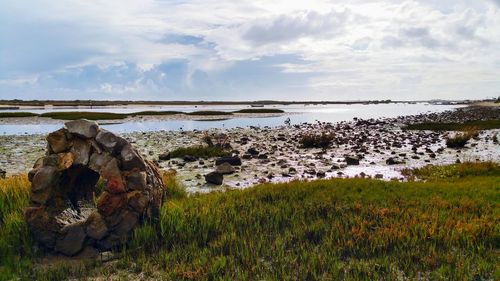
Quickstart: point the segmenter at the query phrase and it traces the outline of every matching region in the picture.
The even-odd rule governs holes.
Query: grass
[[[443,166],[429,165],[420,168],[410,169],[406,169],[402,171],[403,175],[412,179],[431,180],[454,179],[459,179],[468,177],[487,176],[500,177],[500,164],[489,161],[487,162],[468,162]]]
[[[186,115],[199,116],[204,116],[221,115],[230,115],[234,114],[232,112],[218,111],[197,111],[193,112],[185,113]]]
[[[233,115],[233,113],[253,113],[257,114],[262,113],[283,113],[284,111],[277,109],[244,109],[232,112],[220,111],[198,111],[186,113],[178,111],[144,111],[129,113],[92,112],[80,112],[76,111],[68,112],[50,112],[39,114],[27,112],[0,112],[0,118],[9,118],[32,117],[38,116],[61,120],[75,120],[79,119],[98,120],[118,120],[136,116],[159,116],[181,114],[192,116],[202,116]]]
[[[38,114],[27,112],[0,112],[0,118],[14,118],[27,117],[31,117],[38,116]]]
[[[215,157],[230,156],[230,152],[227,150],[220,147],[214,146],[213,147],[207,146],[202,146],[198,146],[184,147],[178,148],[170,152],[170,156],[173,158],[181,158],[188,155],[200,158],[206,158]]]
[[[448,177],[425,182],[390,182],[362,179],[339,179],[281,184],[266,184],[243,190],[185,196],[174,187],[174,173],[166,174],[167,191],[172,193],[161,209],[159,222],[150,222],[134,230],[133,238],[116,262],[103,264],[97,261],[84,262],[80,267],[62,265],[49,268],[36,267],[33,263],[35,258],[20,210],[26,202],[28,182],[23,178],[0,180],[2,191],[0,200],[17,202],[2,208],[2,214],[8,213],[9,222],[0,224],[2,259],[0,263],[0,279],[19,278],[25,280],[55,280],[99,276],[103,279],[147,278],[169,280],[392,280],[400,279],[455,280],[500,280],[498,261],[500,222],[500,180],[497,163],[483,165],[475,164],[451,165],[462,177]]]
[[[118,113],[98,112],[49,112],[47,113],[43,113],[38,116],[45,117],[54,119],[65,120],[75,120],[79,119],[98,120],[110,120],[123,119],[127,117],[127,115]]]
[[[236,113],[260,113],[258,114],[265,113],[284,113],[284,111],[279,109],[269,109],[263,108],[265,109],[244,109],[236,111],[233,112]]]
[[[477,130],[500,129],[500,120],[487,120],[485,121],[473,121],[462,123],[425,123],[411,124],[407,125],[407,129],[412,130],[422,130],[443,131],[463,131],[468,129],[474,126]]]

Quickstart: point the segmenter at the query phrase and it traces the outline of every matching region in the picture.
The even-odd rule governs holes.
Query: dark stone
[[[257,155],[259,154],[259,150],[258,152],[255,148],[252,147],[248,149],[247,152],[248,154],[253,155]]]
[[[226,157],[222,157],[217,159],[215,164],[218,166],[219,165],[226,162],[234,166],[238,166],[242,164],[241,159],[237,156],[230,156]]]
[[[170,152],[166,152],[161,154],[158,156],[159,161],[163,161],[170,160],[171,158]]]
[[[387,165],[391,165],[404,164],[404,161],[402,161],[396,158],[391,157],[387,159],[386,162]]]
[[[359,165],[359,157],[355,156],[347,156],[346,155],[345,160],[348,166],[349,165]]]
[[[209,183],[217,185],[222,185],[223,181],[223,175],[220,173],[216,171],[212,172],[208,173],[210,174],[205,175],[205,179],[207,183]]]
[[[194,162],[198,159],[197,158],[191,155],[185,155],[183,158],[184,161],[187,162]]]

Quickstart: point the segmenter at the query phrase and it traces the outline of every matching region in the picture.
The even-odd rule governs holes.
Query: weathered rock
[[[75,120],[64,123],[69,132],[78,136],[85,138],[93,138],[97,135],[98,129],[98,125],[96,122],[87,120],[85,119],[78,119],[80,120]]]
[[[54,153],[58,153],[66,151],[71,147],[71,144],[66,135],[67,131],[66,129],[61,129],[51,133],[47,136],[48,145]]]
[[[141,191],[145,189],[147,185],[146,176],[147,178],[147,173],[144,171],[136,171],[126,176],[126,186],[129,191],[137,190]]]
[[[94,212],[88,217],[87,222],[87,227],[86,231],[88,236],[96,240],[99,240],[105,237],[108,232],[108,229],[106,224],[104,220],[101,215],[97,212]]]
[[[74,156],[74,163],[80,165],[87,165],[89,161],[91,147],[92,147],[90,143],[88,141],[79,139],[75,139],[74,141],[73,139],[73,145],[70,151]]]
[[[122,147],[127,143],[124,139],[106,130],[102,129],[101,129],[96,136],[95,140],[107,151],[111,153],[115,153],[119,151],[121,151]]]
[[[224,175],[227,174],[231,174],[235,172],[235,168],[230,164],[227,161],[216,167],[216,171]]]
[[[64,236],[56,241],[55,250],[69,256],[72,256],[79,252],[82,248],[85,237],[85,232],[84,228],[82,224],[75,224],[64,227],[62,231],[64,233]]]
[[[142,158],[135,149],[133,149],[132,145],[128,144],[129,145],[125,145],[121,151],[122,167],[122,169],[126,170],[130,170],[135,168],[137,169],[144,170],[145,166],[145,164]]]
[[[0,178],[5,179],[6,177],[6,171],[0,168]]]
[[[220,173],[216,171],[212,172],[208,173],[210,174],[205,175],[205,179],[207,183],[209,183],[217,185],[222,185],[223,181],[223,175]]]
[[[134,148],[126,140],[107,131],[100,130],[94,122],[67,122],[68,130],[62,129],[50,134],[47,138],[49,144],[46,156],[38,160],[28,177],[32,183],[30,194],[30,203],[25,212],[25,219],[36,240],[47,249],[56,251],[66,255],[76,255],[84,249],[108,249],[126,242],[132,231],[144,218],[156,216],[163,198],[163,183],[159,172],[154,164],[142,158]],[[105,190],[100,195],[95,206],[93,198],[95,192],[102,192],[95,187],[100,177],[104,180]]]
[[[226,162],[234,166],[238,166],[242,164],[241,159],[237,156],[226,156],[228,157],[223,157],[216,159],[216,163],[215,163],[217,166],[222,164]]]

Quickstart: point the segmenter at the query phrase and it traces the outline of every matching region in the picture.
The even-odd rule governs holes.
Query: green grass
[[[188,155],[200,158],[206,158],[215,157],[230,156],[230,152],[228,150],[215,146],[211,147],[207,146],[203,146],[195,146],[178,148],[170,152],[170,156],[173,158],[181,158]]]
[[[110,120],[123,119],[127,117],[127,114],[114,113],[102,112],[47,112],[49,113],[44,113],[39,116],[46,117],[54,119],[67,120],[88,119],[89,120]]]
[[[27,112],[0,112],[0,118],[12,118],[27,117],[31,117],[38,116],[38,114]]]
[[[265,109],[245,109],[234,111],[234,113],[260,113],[258,114],[267,113],[284,113],[284,111],[279,109],[269,109],[263,108]]]
[[[96,276],[106,279],[150,278],[169,280],[392,280],[400,279],[457,280],[500,280],[498,261],[500,222],[500,177],[489,169],[470,164],[459,169],[460,178],[448,177],[426,182],[390,182],[362,179],[339,179],[281,184],[266,184],[244,190],[186,196],[170,196],[161,208],[159,222],[149,222],[134,231],[133,238],[116,262],[104,264],[92,260],[78,267],[63,265],[48,268],[34,265],[34,256],[25,226],[20,214],[21,206],[26,203],[26,179],[17,184],[10,179],[0,181],[2,189],[1,201],[17,201],[2,209],[2,214],[8,213],[10,222],[0,224],[2,259],[0,263],[0,280],[15,277],[27,280],[55,280]],[[173,174],[169,174],[168,186],[172,188],[171,194],[177,194],[172,185]]]
[[[472,127],[477,130],[500,129],[500,120],[488,120],[484,121],[474,121],[462,123],[429,123],[409,124],[406,129],[413,130],[421,130],[444,131],[466,131]]]
[[[221,115],[230,115],[234,114],[232,112],[218,111],[197,111],[193,112],[185,113],[186,115],[199,116],[204,116]]]
[[[177,111],[140,111],[142,112],[137,112],[129,114],[131,116],[157,116],[168,115],[183,114],[183,112]]]
[[[459,179],[469,177],[487,176],[500,177],[500,164],[489,161],[487,162],[468,162],[443,166],[429,165],[420,168],[410,169],[406,169],[402,171],[403,175],[412,179],[430,180],[455,179]]]

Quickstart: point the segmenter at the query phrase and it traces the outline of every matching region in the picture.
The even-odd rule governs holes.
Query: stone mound
[[[28,174],[31,185],[29,205],[25,210],[25,218],[34,237],[46,250],[53,251],[70,256],[78,254],[83,248],[90,247],[103,251],[120,246],[128,240],[133,229],[145,219],[156,217],[163,198],[163,184],[159,171],[155,165],[142,157],[125,139],[99,127],[96,122],[85,120],[74,120],[66,123],[64,128],[51,133],[46,138],[48,142],[46,156],[37,160],[33,168]]]

